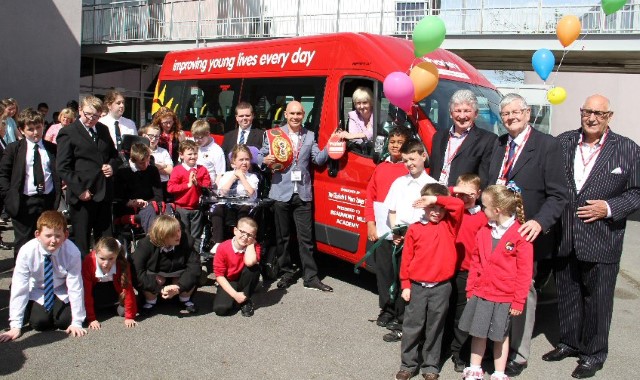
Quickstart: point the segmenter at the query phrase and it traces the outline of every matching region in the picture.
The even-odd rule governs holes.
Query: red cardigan
[[[439,223],[435,224],[430,222],[426,223],[418,222],[410,225],[405,235],[400,272],[401,289],[410,288],[412,280],[418,282],[440,282],[448,280],[454,276],[457,257],[455,244],[457,235],[461,224],[464,207],[463,201],[457,198],[446,196],[438,196],[436,203],[446,209],[447,213]]]
[[[82,268],[82,276],[84,288],[84,295],[86,314],[86,321],[90,323],[96,319],[94,306],[93,289],[98,280],[95,276],[96,268],[96,260],[95,251],[93,250],[83,259]],[[130,268],[127,269],[129,280],[129,285],[125,291],[124,305],[125,313],[125,318],[130,319],[134,319],[136,315],[137,311],[136,297],[133,288]],[[113,285],[118,296],[122,292],[121,281],[121,268],[117,265],[115,274],[113,278]]]
[[[476,247],[476,237],[479,230],[488,224],[488,220],[484,212],[482,211],[472,214],[465,210],[456,242],[457,257],[456,270],[459,271],[461,270],[468,271],[470,267],[472,253]]]
[[[467,297],[476,296],[494,302],[506,302],[511,303],[511,308],[522,311],[530,288],[533,274],[533,244],[528,242],[517,232],[521,224],[516,221],[505,233],[497,244],[496,249],[492,251],[492,244],[491,227],[487,226],[481,229],[477,235],[477,246],[472,255],[472,260],[467,282]]]
[[[365,202],[365,209],[364,214],[366,222],[375,221],[374,207],[373,205],[375,201],[383,203],[392,184],[396,179],[408,173],[408,170],[403,162],[393,163],[389,161],[384,161],[376,167],[367,186],[367,196]]]
[[[201,187],[211,187],[211,181],[208,170],[204,166],[196,165],[196,173],[198,184],[197,186],[188,187],[189,173],[182,164],[179,164],[174,167],[167,185],[167,190],[175,196],[175,203],[177,207],[193,210],[198,208],[200,195],[201,195]]]

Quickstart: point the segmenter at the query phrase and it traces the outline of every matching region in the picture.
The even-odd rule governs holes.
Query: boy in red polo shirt
[[[464,210],[463,200],[449,196],[448,188],[435,182],[424,186],[421,192],[422,197],[414,203],[414,207],[426,209],[424,215],[420,221],[410,225],[405,235],[401,261],[400,278],[403,299],[409,302],[405,309],[401,342],[401,365],[395,380],[409,380],[420,368],[425,380],[433,380],[439,378],[440,366],[440,353],[446,315],[452,286],[450,281],[455,273],[457,257],[455,245]],[[423,340],[422,355],[418,353],[418,347]],[[421,355],[422,363],[418,362]]]
[[[251,317],[254,313],[254,308],[251,297],[259,282],[260,270],[258,263],[260,259],[260,245],[256,243],[257,223],[249,217],[239,219],[234,230],[234,237],[221,243],[218,247],[214,259],[213,270],[219,286],[214,300],[213,309],[218,316],[228,315],[234,307],[240,306],[242,316]]]

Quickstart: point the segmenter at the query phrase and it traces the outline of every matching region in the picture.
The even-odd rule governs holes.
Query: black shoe
[[[510,377],[515,377],[521,374],[526,367],[527,369],[527,363],[517,363],[517,362],[513,360],[509,360],[506,365],[505,374]]]
[[[386,311],[381,311],[381,312],[377,318],[376,323],[378,326],[382,327],[386,327],[390,321],[391,322],[394,319],[392,314]]]
[[[284,275],[278,282],[276,286],[280,289],[286,289],[296,283],[296,279],[291,276]]]
[[[388,323],[387,322],[386,328],[393,331],[394,330],[402,330],[402,323],[401,323],[396,319],[394,318],[393,320]]]
[[[452,355],[452,358],[451,358],[454,365],[454,371],[458,373],[462,373],[466,367],[466,363],[455,354],[456,355]]]
[[[308,289],[319,290],[323,292],[333,292],[333,288],[323,283],[318,279],[317,279],[307,283],[304,283],[304,287]]]
[[[562,345],[563,346],[558,346],[551,351],[547,353],[542,356],[542,360],[551,362],[560,361],[568,357],[574,357],[578,356],[579,352],[578,350]]]
[[[0,250],[11,250],[12,248],[9,244],[2,241],[0,241]]]
[[[587,378],[593,377],[597,371],[603,368],[603,363],[591,363],[583,362],[578,365],[572,373],[571,376],[578,379]]]
[[[195,304],[191,301],[187,301],[182,303],[183,304],[183,308],[180,312],[183,314],[194,314],[198,312],[198,309]]]
[[[400,330],[392,330],[392,331],[388,333],[383,336],[383,340],[386,342],[397,342],[401,340],[402,336],[402,331]]]
[[[241,315],[244,317],[250,317],[254,315],[254,307],[253,303],[251,299],[247,299],[241,306],[240,311],[241,309]]]

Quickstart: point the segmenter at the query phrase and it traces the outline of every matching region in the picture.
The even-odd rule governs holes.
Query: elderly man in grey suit
[[[577,130],[566,132],[558,136],[563,148],[566,175],[569,180],[569,203],[562,215],[562,237],[559,255],[565,257],[556,270],[560,332],[559,344],[541,358],[546,361],[557,361],[570,357],[579,357],[578,365],[572,373],[573,378],[586,378],[594,376],[602,367],[608,355],[608,338],[612,315],[615,285],[619,268],[627,217],[640,208],[640,147],[630,139],[615,133],[608,127],[613,115],[608,98],[600,95],[592,95],[586,99],[580,111],[582,128]]]
[[[294,271],[290,254],[290,222],[292,218],[296,228],[300,259],[303,273],[303,285],[307,288],[319,290],[325,292],[333,292],[332,288],[320,281],[317,275],[318,271],[316,262],[313,257],[314,245],[312,230],[313,213],[312,194],[311,164],[324,165],[329,157],[326,149],[321,151],[315,141],[314,133],[302,127],[305,112],[301,103],[297,101],[291,101],[287,106],[284,114],[287,124],[280,128],[282,133],[286,134],[291,143],[293,152],[293,160],[290,166],[280,171],[273,172],[269,197],[275,201],[274,208],[276,228],[276,238],[278,254],[278,263],[283,275],[277,286],[284,289],[295,283]],[[276,161],[276,157],[270,152],[270,141],[265,135],[262,147],[260,151],[259,160],[266,165],[271,165]]]

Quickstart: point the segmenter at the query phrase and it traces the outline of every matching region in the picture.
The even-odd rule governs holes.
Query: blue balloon
[[[533,54],[532,59],[532,64],[533,68],[543,81],[545,81],[553,70],[555,63],[555,58],[552,52],[545,48],[543,48],[538,50]]]

